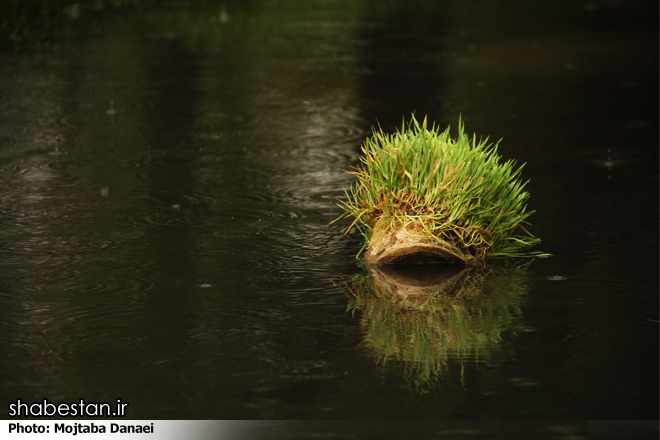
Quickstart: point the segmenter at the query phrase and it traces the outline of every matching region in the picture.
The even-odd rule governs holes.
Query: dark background
[[[129,417],[139,419],[551,420],[529,428],[544,438],[585,437],[585,425],[564,420],[656,420],[658,409],[658,5],[654,2],[572,2],[292,1],[276,2],[2,2],[0,91],[0,395],[4,401],[78,401],[129,401]],[[336,203],[351,180],[341,172],[358,162],[361,143],[376,123],[390,132],[414,111],[445,127],[462,117],[468,131],[500,142],[500,154],[523,165],[530,195],[531,229],[551,258],[534,261],[523,275],[493,274],[479,299],[459,307],[470,315],[469,329],[452,327],[450,319],[430,319],[418,313],[406,317],[382,302],[351,306],[345,287],[370,279],[354,258],[363,243],[359,234],[342,235],[348,224],[326,224],[341,213]],[[420,358],[406,354],[423,346],[392,341],[388,335],[413,330],[448,338],[425,347]],[[484,427],[460,435],[489,438]],[[422,371],[433,362],[438,367],[426,376]],[[599,427],[588,425],[589,439]],[[430,427],[427,436],[443,437]]]

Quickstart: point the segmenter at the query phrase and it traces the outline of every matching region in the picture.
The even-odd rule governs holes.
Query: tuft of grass
[[[363,143],[361,165],[344,172],[357,177],[341,206],[346,211],[338,218],[354,217],[346,233],[355,225],[366,238],[364,249],[388,231],[402,227],[424,240],[432,239],[440,246],[469,263],[481,261],[489,257],[517,257],[534,255],[523,251],[541,241],[526,229],[526,220],[534,211],[526,211],[526,202],[529,197],[520,178],[522,166],[516,167],[516,162],[511,160],[503,162],[497,152],[499,142],[493,143],[466,135],[463,122],[459,119],[457,139],[451,139],[449,127],[442,132],[434,125],[429,129],[426,118],[420,123],[413,114],[411,119],[392,135],[373,128],[373,135]]]

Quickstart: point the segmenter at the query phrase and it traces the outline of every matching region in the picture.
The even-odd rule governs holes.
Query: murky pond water
[[[62,37],[54,49],[2,55],[0,93],[0,391],[5,400],[130,401],[130,417],[162,419],[510,419],[657,419],[658,403],[658,53],[656,29],[645,22],[642,4],[527,8],[524,14],[497,4],[452,3],[442,6],[421,2],[262,2],[108,14],[83,36]],[[533,232],[544,240],[538,249],[554,254],[522,268],[496,268],[490,273],[469,275],[431,274],[439,285],[472,289],[467,297],[447,302],[396,304],[367,293],[378,288],[379,274],[371,274],[354,259],[363,244],[359,234],[342,235],[348,223],[327,224],[341,212],[335,203],[351,180],[341,172],[359,161],[359,146],[375,123],[390,131],[414,110],[444,126],[464,119],[468,131],[503,140],[499,152],[526,165]]]

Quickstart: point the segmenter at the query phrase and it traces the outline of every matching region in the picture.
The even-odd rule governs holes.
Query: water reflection
[[[0,387],[4,395],[33,400],[113,399],[121,395],[138,418],[262,418],[467,419],[649,417],[657,412],[657,211],[657,145],[656,68],[639,67],[655,49],[644,36],[622,39],[608,31],[598,35],[569,33],[559,27],[541,35],[520,32],[503,8],[519,8],[529,26],[542,25],[539,12],[530,20],[530,6],[417,1],[229,1],[222,2],[171,2],[172,8],[147,4],[89,21],[92,5],[80,4],[79,26],[60,42],[60,50],[33,56],[5,56],[0,64],[0,336]],[[527,296],[527,274],[509,269],[478,273],[442,272],[409,284],[400,274],[363,274],[352,281],[350,306],[362,324],[345,314],[346,300],[327,280],[351,276],[362,237],[341,235],[347,225],[325,225],[339,213],[335,200],[351,182],[340,172],[358,161],[358,147],[377,118],[386,131],[415,109],[440,123],[461,113],[476,132],[505,138],[506,156],[525,162],[538,216],[533,224],[554,258],[536,263]],[[420,396],[400,385],[404,377],[419,388],[442,386],[442,392]],[[465,389],[460,387],[457,366],[464,368]],[[374,367],[389,378],[374,377]]]
[[[349,310],[361,312],[361,328],[363,335],[363,345],[379,365],[387,369],[392,363],[415,388],[422,390],[438,385],[451,359],[459,364],[487,362],[493,353],[506,354],[507,348],[503,345],[501,334],[515,326],[520,326],[522,318],[520,307],[528,291],[525,271],[526,267],[498,268],[443,266],[385,266],[365,265],[363,274],[358,275],[346,289],[349,299]]]

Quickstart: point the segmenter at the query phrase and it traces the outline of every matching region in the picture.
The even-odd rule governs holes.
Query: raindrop
[[[110,115],[113,115],[117,113],[117,112],[114,108],[114,99],[111,99],[110,104],[110,109],[109,109],[105,112]]]
[[[223,7],[220,12],[219,16],[219,20],[222,24],[226,24],[230,22],[231,19],[229,14],[227,10]]]

